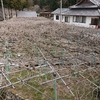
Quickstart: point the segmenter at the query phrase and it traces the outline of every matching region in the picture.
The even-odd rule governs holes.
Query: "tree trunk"
[[[12,12],[12,8],[11,11],[11,17],[13,17]]]
[[[17,10],[15,8],[16,14],[16,18],[17,16]]]
[[[8,15],[10,19],[10,10],[8,6]]]

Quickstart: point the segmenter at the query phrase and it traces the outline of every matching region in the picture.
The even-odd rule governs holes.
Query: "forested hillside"
[[[31,6],[38,5],[40,5],[38,6],[42,9],[46,6],[50,8],[51,12],[52,11],[59,7],[60,5],[60,0],[3,0],[4,4],[5,7],[8,8],[14,8],[16,10],[24,10],[22,9],[27,8]],[[63,7],[67,7],[76,3],[77,2],[81,1],[79,0],[62,0]]]
[[[41,9],[42,8],[45,6],[49,6],[51,10],[54,10],[60,6],[60,0],[34,0],[34,4],[36,4],[40,5]],[[79,1],[81,0],[62,0],[63,7],[67,7],[74,4]]]

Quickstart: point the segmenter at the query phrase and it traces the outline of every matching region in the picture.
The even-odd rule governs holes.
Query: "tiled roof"
[[[70,15],[74,16],[72,15],[81,16],[100,16],[99,8],[98,10],[96,9],[80,9],[82,10],[78,9],[73,9],[73,10],[68,8],[64,8],[62,11],[62,15],[65,15],[70,16],[68,15],[72,16]],[[56,9],[53,13],[52,11],[52,14],[60,14],[60,8]]]
[[[91,2],[100,7],[100,0],[90,0]]]
[[[99,4],[100,6],[100,0],[89,0],[92,2],[81,3],[85,0],[81,0],[80,2],[75,5],[71,6],[68,8],[62,8],[62,15],[70,15],[74,16],[72,15],[81,16],[100,16],[100,9]],[[51,13],[53,14],[60,14],[60,8],[56,9],[56,10]]]
[[[60,14],[60,8],[56,9],[56,10],[51,13],[53,14]],[[64,13],[67,9],[68,8],[62,8],[62,13]]]
[[[69,8],[74,8],[72,9],[77,8],[87,8],[85,9],[92,8],[98,8],[98,6],[93,4],[94,3],[82,3],[84,4],[70,6]]]
[[[73,10],[68,9],[63,13],[61,14],[64,15],[70,15],[83,16],[100,16],[99,10],[93,9],[94,10],[90,9],[86,10],[86,9],[81,10],[77,9]]]
[[[85,2],[87,3],[83,2],[85,3],[81,3],[85,0],[81,0],[80,2],[72,6],[69,7],[74,9],[75,8],[96,8],[100,7],[100,0],[90,0],[90,2]]]

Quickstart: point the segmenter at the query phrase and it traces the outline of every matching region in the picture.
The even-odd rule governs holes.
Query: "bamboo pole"
[[[54,79],[55,79],[54,82],[54,100],[57,100],[57,88],[56,83],[57,85],[56,80],[56,73],[53,73]]]
[[[6,66],[5,67],[7,73],[9,70],[9,66],[10,68],[8,60],[10,54],[9,53],[8,46],[8,42],[6,42],[5,46],[6,44],[6,52],[5,57],[6,61],[5,64]]]

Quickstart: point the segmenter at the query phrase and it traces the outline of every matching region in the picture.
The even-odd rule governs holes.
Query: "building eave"
[[[65,14],[61,14],[64,16],[79,16],[90,17],[100,17],[100,15],[81,15],[71,14],[69,15]],[[58,13],[57,15],[59,15]]]
[[[83,8],[81,9],[85,8],[86,9],[91,8],[95,9],[93,8],[99,8],[97,6],[93,6],[89,7],[89,6],[82,7],[76,6],[72,6],[74,7],[69,7],[70,9],[74,9],[79,8],[77,9]]]
[[[100,7],[100,0],[90,0],[90,3],[94,5],[92,6],[79,6],[83,3],[81,2],[84,2],[84,0],[81,0],[80,2],[74,5],[69,7],[70,9],[83,8],[96,8]]]

